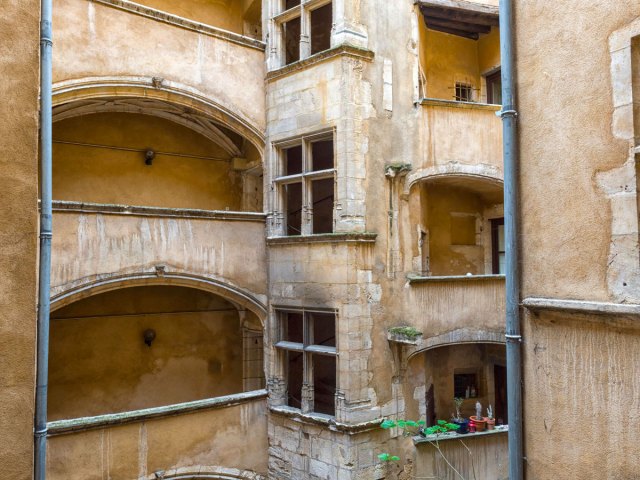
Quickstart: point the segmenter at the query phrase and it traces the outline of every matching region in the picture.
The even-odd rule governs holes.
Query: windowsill
[[[335,421],[335,417],[334,416],[318,413],[304,413],[298,408],[283,405],[281,406],[274,406],[270,407],[271,412],[312,423],[325,425],[329,425]]]
[[[98,213],[99,214],[165,217],[191,218],[225,220],[255,221],[264,223],[266,218],[265,213],[255,212],[244,212],[221,210],[209,210],[143,206],[135,206],[116,204],[89,203],[73,201],[54,200],[52,206],[54,212]]]
[[[505,280],[505,275],[501,274],[484,274],[480,275],[462,275],[440,276],[430,276],[410,275],[406,276],[410,284],[429,283],[452,282],[488,281],[499,280]]]
[[[334,416],[318,413],[304,413],[293,407],[283,405],[281,406],[272,406],[268,408],[272,413],[282,415],[293,419],[302,422],[325,426],[334,431],[348,432],[350,433],[378,429],[383,419],[376,419],[372,421],[355,424],[347,424],[336,422]]]
[[[267,73],[266,80],[269,81],[300,71],[317,64],[341,56],[346,56],[360,59],[366,61],[372,61],[374,57],[374,53],[367,49],[347,44],[343,44],[318,53],[310,56],[306,58],[275,69]]]
[[[320,234],[293,236],[289,236],[267,237],[267,245],[272,246],[294,244],[332,243],[375,243],[377,237],[377,233],[328,233],[324,234]]]
[[[177,404],[118,413],[53,421],[47,423],[47,435],[55,435],[125,424],[178,415],[204,410],[223,408],[245,403],[255,400],[259,400],[267,398],[267,390],[263,389],[253,391]]]
[[[502,109],[502,105],[473,102],[468,102],[451,100],[432,98],[424,98],[420,100],[420,104],[424,106],[438,106],[458,108],[469,109],[486,110],[498,112]]]
[[[495,430],[486,430],[482,432],[470,433],[465,434],[451,433],[436,435],[430,435],[425,437],[421,436],[414,436],[413,439],[414,445],[417,445],[425,443],[448,441],[455,440],[468,440],[474,438],[503,434],[508,433],[508,426],[497,426]]]

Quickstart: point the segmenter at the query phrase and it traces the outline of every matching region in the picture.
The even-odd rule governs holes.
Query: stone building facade
[[[505,336],[503,181],[498,1],[428,0],[393,2],[378,0],[54,0],[53,157],[54,219],[47,473],[49,479],[375,479],[447,477],[452,471],[430,445],[378,427],[383,419],[423,419],[429,424],[452,415],[454,397],[463,397],[462,414],[473,415],[476,401],[493,406],[497,423],[507,423]],[[607,478],[631,478],[638,467],[628,413],[636,411],[639,289],[635,82],[640,63],[638,13],[628,1],[610,15],[608,2],[594,0],[588,16],[573,18],[584,7],[565,0],[545,9],[536,2],[515,1],[521,159],[521,238],[526,470],[528,478],[592,478],[603,445],[607,445]],[[0,464],[8,479],[31,479],[37,250],[38,2],[14,0],[3,22],[1,68],[20,82],[2,82],[4,212],[0,242],[6,274],[0,285],[6,303],[0,331],[2,364]],[[507,479],[507,434],[499,431],[468,439],[465,447],[443,440],[442,452],[467,478]],[[605,410],[588,433],[576,436],[577,412]],[[395,452],[399,463],[380,462],[381,452]],[[574,48],[557,49],[561,33]],[[580,54],[591,63],[566,58]]]

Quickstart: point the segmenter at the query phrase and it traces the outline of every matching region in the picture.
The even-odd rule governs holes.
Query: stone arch
[[[187,273],[173,272],[161,273],[142,272],[133,274],[117,275],[101,275],[100,278],[80,283],[75,283],[70,287],[62,290],[51,297],[51,312],[88,297],[98,294],[119,289],[131,287],[160,285],[188,287],[208,292],[219,296],[230,302],[240,310],[249,310],[259,318],[263,328],[265,323],[267,311],[266,305],[254,294],[243,289],[217,279]]]
[[[54,121],[90,113],[110,111],[139,113],[160,116],[193,129],[218,143],[233,155],[238,154],[234,146],[217,125],[221,125],[246,139],[263,155],[265,142],[264,133],[248,119],[241,115],[233,105],[227,105],[223,101],[210,98],[194,88],[171,80],[155,77],[119,76],[115,77],[89,77],[62,81],[53,84],[53,95]]]
[[[156,473],[147,476],[144,480],[208,480],[212,479],[221,480],[233,480],[237,479],[248,480],[266,480],[264,476],[249,470],[242,470],[234,468],[229,468],[218,466],[195,466],[193,467],[185,467],[174,470],[163,472],[160,476]]]
[[[474,343],[489,343],[506,345],[506,341],[504,332],[470,328],[457,329],[438,335],[422,339],[418,345],[409,347],[407,353],[407,361],[415,356],[436,348],[447,346]]]
[[[445,178],[488,182],[486,183],[502,186],[504,181],[503,172],[495,166],[482,164],[474,165],[468,165],[455,162],[451,162],[445,165],[434,166],[423,168],[410,172],[405,182],[405,194],[409,194],[412,186],[424,181],[431,181]]]

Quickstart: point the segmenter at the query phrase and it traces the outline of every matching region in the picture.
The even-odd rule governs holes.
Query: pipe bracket
[[[497,112],[496,111],[496,115],[500,117],[500,118],[511,117],[517,118],[518,114],[516,110],[511,109],[509,110],[501,110]]]
[[[510,342],[516,342],[521,343],[522,341],[522,336],[520,335],[509,334],[505,334],[505,339]]]

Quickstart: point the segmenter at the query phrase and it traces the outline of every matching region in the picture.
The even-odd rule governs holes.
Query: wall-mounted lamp
[[[145,152],[145,164],[149,166],[153,164],[153,161],[155,157],[155,152],[151,149],[147,149]]]
[[[148,329],[144,331],[143,335],[144,343],[149,347],[151,347],[152,342],[154,341],[156,337],[156,331],[152,329]]]

